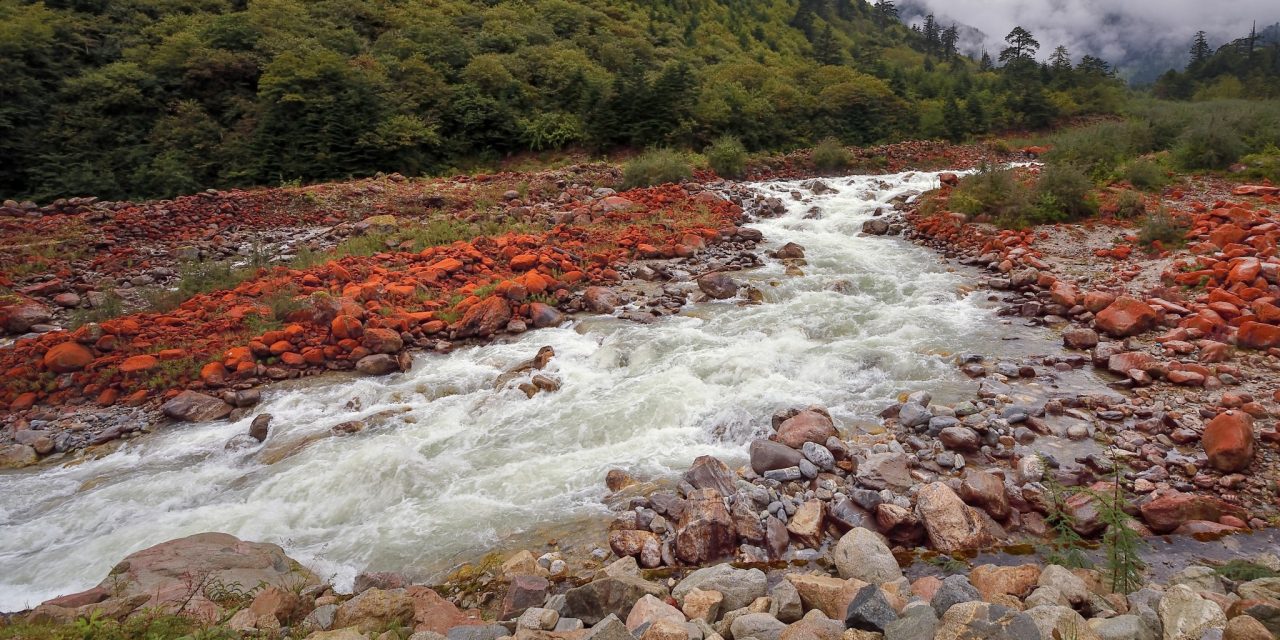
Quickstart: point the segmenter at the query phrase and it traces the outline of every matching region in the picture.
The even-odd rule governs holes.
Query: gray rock
[[[903,616],[888,624],[884,630],[884,640],[933,640],[940,622],[931,607],[924,606],[922,607],[908,607],[904,609]]]
[[[1137,615],[1125,614],[1101,620],[1093,624],[1094,630],[1102,640],[1159,640],[1158,634],[1154,631]]]
[[[752,469],[758,474],[763,475],[768,471],[797,467],[803,455],[798,451],[780,443],[764,439],[752,441],[749,450]]]
[[[532,607],[525,610],[518,618],[516,624],[518,629],[526,629],[548,631],[555,629],[560,617],[558,611],[536,607]]]
[[[770,612],[781,621],[788,624],[795,622],[803,617],[804,612],[801,598],[797,589],[790,581],[784,579],[778,582],[769,593],[772,603]]]
[[[730,611],[746,607],[756,599],[766,595],[767,581],[765,574],[759,569],[737,569],[726,563],[693,571],[672,590],[672,595],[678,602],[683,603],[684,597],[693,589],[720,591],[723,596],[722,611]]]
[[[399,370],[399,364],[395,357],[388,354],[373,354],[362,358],[357,361],[355,366],[357,371],[365,375],[385,375]]]
[[[952,575],[944,579],[941,585],[930,602],[935,612],[939,617],[943,617],[950,608],[956,604],[982,600],[980,592],[972,585],[967,576],[963,575]]]
[[[1176,585],[1167,590],[1157,609],[1163,628],[1164,640],[1199,640],[1205,632],[1211,629],[1222,629],[1228,621],[1219,605],[1198,595],[1191,588],[1184,585]]]
[[[496,624],[490,624],[488,625],[470,625],[456,626],[448,630],[446,636],[447,640],[496,640],[500,638],[511,634],[505,626]]]
[[[574,618],[565,618],[561,617],[557,622],[553,630],[558,632],[567,631],[574,631],[583,629],[584,625],[581,620]]]
[[[794,467],[768,471],[763,475],[767,479],[782,482],[789,482],[801,479],[804,476],[800,467]],[[806,460],[801,460],[800,463],[806,463]]]
[[[712,272],[704,275],[698,278],[697,283],[701,291],[709,297],[715,299],[726,299],[734,297],[738,293],[739,286],[737,282],[727,274],[722,272]]]
[[[914,402],[907,402],[900,407],[898,417],[899,424],[908,428],[913,428],[928,423],[932,415],[925,406]]]
[[[750,613],[737,618],[732,622],[730,629],[735,640],[740,640],[748,638],[755,638],[759,640],[779,640],[780,636],[786,625],[767,613]]]
[[[854,528],[840,538],[833,551],[833,560],[841,577],[846,579],[854,578],[876,585],[899,579],[903,575],[896,559],[879,535],[864,528]]]
[[[801,459],[798,465],[801,474],[804,478],[811,479],[816,478],[819,472],[819,468],[807,459]]]
[[[825,446],[812,442],[805,442],[802,446],[801,451],[805,458],[821,470],[828,471],[834,468],[835,460],[833,454]]]
[[[220,399],[194,391],[187,390],[182,392],[162,405],[161,412],[171,419],[189,422],[201,422],[221,419],[230,414],[234,408]]]
[[[602,578],[569,590],[565,594],[565,605],[560,615],[581,619],[586,625],[595,625],[612,614],[624,619],[636,601],[646,595],[653,595],[661,599],[667,595],[667,590],[661,586],[634,576],[615,575]]]
[[[845,622],[847,628],[869,631],[883,631],[887,625],[898,619],[894,609],[878,586],[872,584],[864,587],[858,591],[848,605]]]
[[[302,624],[304,628],[320,630],[327,630],[331,628],[338,606],[337,604],[329,604],[318,606],[307,615]]]

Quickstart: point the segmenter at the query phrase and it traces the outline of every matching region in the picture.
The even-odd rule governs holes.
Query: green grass
[[[811,161],[818,170],[825,172],[831,172],[845,169],[851,164],[852,159],[847,149],[836,138],[828,138],[821,141],[813,150],[811,154]]]
[[[1158,241],[1164,248],[1169,249],[1178,247],[1185,243],[1185,235],[1189,227],[1184,222],[1173,216],[1166,210],[1162,208],[1160,210],[1148,216],[1144,222],[1139,233],[1139,243],[1149,247]]]
[[[1255,563],[1240,559],[1230,561],[1224,565],[1215,568],[1215,573],[1236,582],[1246,582],[1258,579],[1280,577],[1280,572]]]
[[[1130,183],[1134,188],[1150,192],[1158,191],[1170,182],[1165,171],[1157,162],[1149,159],[1139,158],[1129,162],[1120,170],[1120,177]]]

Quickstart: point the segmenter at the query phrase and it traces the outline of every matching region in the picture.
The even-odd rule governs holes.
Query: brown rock
[[[811,609],[818,609],[832,619],[842,619],[847,611],[849,603],[861,588],[865,587],[868,583],[853,578],[845,580],[828,576],[818,576],[793,573],[784,576],[796,589],[806,610]]]
[[[58,344],[47,351],[42,359],[45,368],[55,373],[71,373],[82,369],[90,364],[94,358],[93,353],[86,347],[74,341],[69,341]]]
[[[463,611],[429,587],[418,585],[412,585],[405,588],[405,592],[413,602],[414,632],[429,631],[443,635],[456,626],[480,625],[485,623],[479,611]]]
[[[986,530],[980,517],[973,508],[966,505],[945,483],[935,482],[922,487],[917,496],[916,510],[925,526],[930,543],[937,550],[947,553],[961,550],[981,548],[991,543],[993,539]]]
[[[714,489],[701,489],[690,492],[676,529],[675,554],[680,560],[690,564],[700,564],[732,555],[737,549],[737,538],[732,519],[724,505],[722,495]]]
[[[787,524],[787,529],[793,539],[802,544],[812,549],[820,549],[825,527],[826,503],[820,500],[814,499],[805,502],[798,508]]]
[[[506,301],[496,296],[490,296],[467,309],[457,326],[457,336],[462,337],[483,337],[492,335],[504,329],[511,320],[511,310]]]
[[[1169,533],[1187,521],[1200,520],[1215,522],[1225,515],[1233,516],[1245,521],[1249,518],[1247,511],[1240,507],[1209,496],[1185,493],[1168,493],[1141,505],[1140,512],[1152,530],[1158,533]]]
[[[984,471],[969,469],[966,474],[960,489],[960,496],[966,503],[983,509],[996,520],[1004,520],[1008,518],[1011,512],[1010,504],[1006,492],[1003,480],[994,474]]]
[[[632,530],[616,530],[609,532],[608,539],[611,550],[620,557],[636,557],[642,567],[653,568],[661,565],[661,542],[658,536],[648,531]]]
[[[830,417],[815,410],[805,410],[786,420],[778,428],[778,441],[794,449],[800,449],[806,441],[822,445],[826,443],[827,438],[838,435]]]
[[[709,623],[713,623],[718,620],[722,603],[724,598],[721,592],[713,590],[703,590],[695,588],[685,594],[682,610],[689,620],[702,620]]]
[[[333,623],[334,628],[354,627],[365,633],[378,632],[393,626],[406,626],[414,619],[414,602],[403,589],[383,590],[374,588],[365,591],[340,605],[336,611]]]
[[[188,390],[181,393],[163,404],[160,409],[163,414],[172,419],[189,422],[201,422],[222,419],[230,414],[235,408],[222,400],[208,395]]]
[[[1036,587],[1042,571],[1039,566],[1032,564],[1016,566],[999,566],[987,564],[976,567],[970,572],[969,580],[982,595],[984,600],[991,601],[996,595],[1009,595],[1024,599]]]
[[[1125,337],[1137,335],[1153,328],[1158,318],[1157,312],[1145,303],[1129,296],[1121,296],[1108,306],[1097,314],[1095,321],[1097,327],[1113,337]]]
[[[698,456],[684,475],[684,479],[696,489],[714,489],[724,496],[733,495],[736,491],[736,476],[732,470],[721,461],[712,456]]]

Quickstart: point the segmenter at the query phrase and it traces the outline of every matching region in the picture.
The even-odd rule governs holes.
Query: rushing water
[[[341,586],[363,569],[430,574],[519,534],[600,515],[605,471],[620,466],[641,477],[660,477],[680,471],[698,455],[713,454],[735,463],[745,459],[745,441],[768,430],[769,417],[776,409],[809,404],[827,405],[838,422],[872,415],[903,389],[931,388],[937,397],[957,399],[973,387],[956,372],[950,353],[991,350],[1010,329],[997,323],[982,294],[965,295],[963,276],[945,269],[934,254],[896,238],[858,236],[864,220],[893,197],[937,187],[936,173],[913,173],[827,181],[840,192],[799,203],[788,195],[799,183],[762,184],[788,201],[788,215],[756,224],[773,243],[794,241],[807,248],[806,276],[785,276],[779,263],[736,276],[765,291],[766,304],[745,307],[731,301],[693,305],[680,314],[646,326],[603,317],[585,318],[568,327],[530,332],[511,342],[418,357],[411,372],[380,378],[334,378],[270,390],[259,409],[275,416],[264,451],[227,452],[222,445],[248,428],[248,420],[166,428],[100,459],[41,471],[0,475],[0,611],[13,610],[96,584],[123,555],[168,539],[205,531],[224,531],[246,539],[274,542]],[[519,390],[494,391],[494,377],[549,343],[558,353],[547,370],[563,382],[562,390],[528,399]],[[291,446],[348,420],[365,420],[370,427],[357,435],[320,439],[285,456]],[[814,204],[822,208],[820,217],[805,219]]]

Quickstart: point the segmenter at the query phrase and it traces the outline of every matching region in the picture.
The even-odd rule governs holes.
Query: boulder
[[[403,349],[404,343],[399,333],[390,329],[382,328],[367,328],[362,339],[362,345],[374,354],[395,354]]]
[[[930,543],[936,550],[946,553],[967,549],[977,549],[988,545],[993,542],[980,517],[973,508],[966,505],[945,483],[935,482],[924,486],[918,491],[916,510],[925,527]]]
[[[732,519],[723,502],[723,495],[714,489],[699,489],[690,493],[676,526],[675,556],[688,564],[701,564],[733,555],[737,548],[737,536]]]
[[[754,472],[761,475],[769,471],[789,468],[798,466],[802,457],[799,451],[786,445],[768,440],[754,440],[749,447],[750,463]]]
[[[1158,318],[1157,312],[1144,302],[1128,296],[1121,296],[1095,316],[1095,323],[1098,328],[1112,337],[1125,337],[1137,335],[1153,328]]]
[[[205,584],[216,584],[248,590],[259,586],[280,588],[287,591],[321,583],[316,575],[287,556],[278,545],[243,541],[225,533],[203,533],[162,543],[131,554],[113,568],[108,577],[96,587],[85,592],[92,602],[106,603],[141,599],[137,610],[145,609],[166,612],[182,611],[204,621],[216,620],[223,615],[222,607],[208,598],[203,590],[192,591],[191,576],[201,576]],[[59,599],[76,598],[81,593]]]
[[[1167,590],[1158,607],[1158,613],[1163,627],[1165,640],[1200,640],[1206,631],[1213,629],[1221,629],[1226,626],[1227,619],[1219,605],[1202,597],[1186,585],[1175,585]]]
[[[9,333],[20,334],[28,332],[33,326],[49,323],[52,319],[52,312],[45,306],[32,302],[20,302],[12,306],[0,307],[0,327],[6,329]]]
[[[189,422],[201,422],[222,419],[229,415],[235,408],[220,399],[194,391],[187,390],[182,392],[162,405],[160,409],[163,414],[172,419]]]
[[[649,531],[623,529],[610,531],[608,535],[608,541],[611,549],[618,557],[633,557],[637,559],[640,565],[649,568],[655,568],[661,564],[661,541],[658,536]]]
[[[959,574],[949,576],[942,581],[930,600],[930,605],[938,616],[943,616],[952,608],[958,604],[982,600],[982,595],[974,586],[966,576]]]
[[[485,337],[493,335],[504,329],[510,321],[512,316],[511,309],[505,300],[497,296],[490,296],[468,308],[456,325],[457,336],[461,338],[472,337]]]
[[[684,475],[684,480],[697,489],[714,489],[724,496],[734,495],[736,488],[736,474],[720,460],[712,456],[699,456],[693,463]]]
[[[1000,566],[987,564],[973,568],[968,578],[981,595],[983,600],[992,601],[998,595],[1010,595],[1020,599],[1026,597],[1038,584],[1042,570],[1038,565],[1028,564],[1017,566]]]
[[[1031,618],[1040,632],[1039,638],[1072,638],[1076,640],[1101,640],[1100,636],[1090,627],[1082,616],[1070,607],[1062,606],[1042,605],[1027,609],[1024,613]]]
[[[58,374],[71,373],[82,370],[94,360],[93,352],[83,345],[73,341],[67,341],[54,346],[47,351],[43,357],[43,364],[46,369]]]
[[[581,640],[636,640],[630,632],[625,625],[616,615],[611,614],[593,626]]]
[[[954,605],[941,617],[934,640],[1016,640],[1041,639],[1040,631],[1032,618],[1021,612],[996,604],[991,604],[979,601],[972,601]]]
[[[256,416],[251,423],[248,435],[259,442],[263,442],[267,438],[269,431],[269,426],[273,415],[264,413]]]
[[[1099,337],[1096,331],[1088,328],[1074,328],[1068,330],[1063,333],[1063,338],[1064,346],[1071,349],[1086,350],[1094,348],[1099,342]]]
[[[335,614],[333,626],[337,628],[354,627],[365,633],[380,632],[390,627],[397,627],[410,625],[414,617],[414,602],[403,589],[386,590],[371,588],[341,604]]]
[[[759,640],[779,640],[786,625],[768,613],[748,613],[735,619],[730,626],[733,637],[737,640],[752,638]]]
[[[812,549],[820,549],[825,531],[826,513],[826,502],[814,498],[803,503],[789,520],[786,526],[789,533],[794,540]]]
[[[1258,620],[1248,615],[1240,615],[1229,619],[1223,631],[1222,640],[1273,640],[1274,636],[1269,629]]]
[[[587,309],[595,313],[604,314],[612,314],[622,302],[618,295],[609,288],[600,286],[592,286],[586,288],[583,292],[583,301]]]
[[[900,566],[888,547],[879,535],[864,528],[858,527],[852,529],[841,537],[834,548],[832,557],[841,578],[854,578],[876,585],[899,579],[903,575]]]
[[[443,635],[456,627],[468,625],[484,625],[480,612],[473,610],[463,611],[446,599],[433,589],[420,585],[411,585],[405,588],[405,593],[413,600],[414,631],[419,632],[429,632]]]
[[[646,595],[662,598],[667,597],[667,590],[661,586],[631,575],[617,574],[603,577],[565,592],[565,606],[561,612],[561,616],[581,619],[585,625],[595,625],[611,615],[624,619],[636,602]]]
[[[842,619],[847,613],[849,604],[855,596],[867,583],[854,579],[845,580],[823,575],[819,576],[794,573],[783,576],[796,589],[805,608],[818,610],[832,619]]]
[[[680,603],[684,603],[688,595],[695,590],[720,592],[722,599],[722,611],[730,611],[743,608],[749,605],[755,600],[766,595],[767,580],[765,574],[759,569],[737,569],[728,564],[722,564],[696,570],[684,578],[672,591],[672,596]]]
[[[31,446],[25,444],[15,443],[6,444],[0,445],[0,470],[7,469],[18,469],[33,465],[38,462],[39,457],[35,449]]]
[[[506,594],[502,600],[498,620],[510,620],[518,617],[531,607],[541,606],[545,601],[551,585],[546,578],[538,575],[518,575],[511,578]]]
[[[356,362],[355,367],[359,373],[372,376],[383,375],[399,371],[400,367],[396,358],[388,354],[373,354],[361,358]]]
[[[696,280],[701,291],[710,298],[721,300],[734,297],[738,292],[739,284],[727,274],[722,272],[712,272],[701,276]]]
[[[1207,495],[1183,493],[1168,493],[1140,505],[1139,510],[1143,518],[1154,532],[1163,534],[1171,532],[1187,521],[1198,520],[1216,522],[1226,514],[1247,522],[1249,518],[1247,511],[1240,507]]]
[[[1229,410],[1220,414],[1210,421],[1203,432],[1202,443],[1210,465],[1215,469],[1227,473],[1243,472],[1252,463],[1255,453],[1253,419],[1249,414],[1236,410]]]
[[[848,606],[845,618],[845,624],[847,628],[868,631],[883,632],[888,625],[896,620],[898,615],[878,585],[867,585],[858,591]]]
[[[838,435],[830,417],[823,413],[816,410],[806,410],[800,412],[784,421],[779,425],[777,435],[779,442],[794,449],[800,449],[806,441],[824,445],[828,438]]]
[[[682,600],[681,611],[691,621],[701,621],[709,623],[713,623],[717,621],[723,606],[723,594],[715,590],[704,590],[695,588],[684,593]]]
[[[1006,520],[1011,514],[1011,508],[1003,480],[998,476],[990,472],[973,469],[969,469],[966,473],[960,488],[960,496],[966,503],[982,509],[997,520]]]

